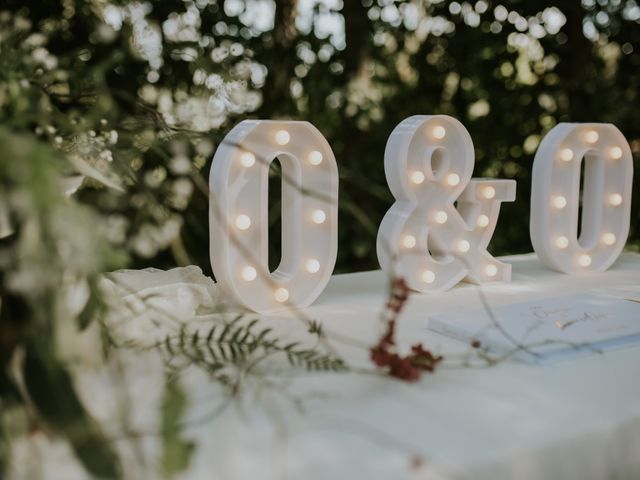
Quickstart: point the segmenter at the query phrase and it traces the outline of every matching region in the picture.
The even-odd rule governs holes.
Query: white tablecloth
[[[458,354],[469,352],[471,347],[427,331],[428,314],[481,309],[477,286],[462,285],[444,294],[412,295],[398,327],[399,343],[405,348],[419,341],[448,359],[433,375],[427,374],[415,385],[368,373],[301,373],[270,378],[268,385],[257,379],[247,379],[246,390],[225,409],[215,410],[223,402],[222,389],[197,369],[190,369],[181,377],[190,401],[185,437],[198,442],[190,467],[178,478],[199,479],[499,479],[640,479],[640,348],[627,348],[539,367],[508,361],[489,368],[462,368],[454,360]],[[598,292],[636,298],[640,296],[640,256],[626,252],[609,272],[570,277],[544,269],[533,254],[503,258],[513,264],[513,282],[481,287],[491,306],[579,292]],[[371,346],[380,334],[379,314],[386,299],[387,285],[383,274],[379,271],[334,276],[324,294],[305,314],[322,323],[331,338],[346,337]],[[118,272],[113,278],[127,286],[127,299],[133,291],[143,294],[174,315],[168,322],[194,317],[205,327],[213,321],[210,313],[221,297],[214,284],[193,267],[171,271]],[[132,430],[157,429],[157,411],[163,388],[162,362],[134,355],[127,361],[123,380],[133,406],[127,421]],[[113,368],[96,365],[77,374],[85,402],[108,429],[118,412],[115,400],[104,392],[113,382]],[[143,314],[133,322],[119,326],[121,337],[148,338],[162,336],[163,322],[158,315]],[[259,318],[264,323],[293,338],[306,335],[300,321],[290,314]],[[352,365],[369,367],[366,348],[332,342]],[[83,475],[69,466],[65,447],[47,447],[44,461],[67,465],[65,479]],[[157,440],[152,435],[141,443],[151,464],[162,454]],[[137,478],[151,478],[152,466],[131,470]],[[133,457],[129,440],[121,440],[118,449]]]

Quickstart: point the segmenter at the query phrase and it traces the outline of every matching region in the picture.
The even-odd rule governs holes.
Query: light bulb
[[[414,171],[410,176],[411,182],[415,184],[421,184],[424,182],[425,178],[425,174],[419,171]]]
[[[591,265],[592,260],[590,255],[586,254],[583,254],[578,257],[578,264],[583,267],[587,267]]]
[[[484,214],[480,214],[477,220],[477,226],[481,227],[483,228],[488,226],[490,222],[490,220],[488,216]]]
[[[417,241],[415,237],[416,236],[410,235],[405,235],[402,240],[402,245],[406,248],[410,248],[408,249],[415,247]]]
[[[320,269],[321,266],[319,261],[315,259],[310,259],[306,262],[305,266],[306,270],[310,273],[317,273]]]
[[[485,267],[485,274],[489,277],[494,277],[496,276],[498,272],[498,269],[495,265],[491,264],[490,264]]]
[[[465,240],[462,240],[458,242],[457,246],[459,251],[462,252],[468,252],[470,248],[470,244],[469,242]]]
[[[437,125],[439,126],[435,126],[432,130],[432,134],[435,139],[443,139],[446,135],[446,130],[443,126]]]
[[[243,167],[249,168],[254,165],[256,160],[255,155],[250,152],[245,152],[240,155],[240,161]]]
[[[310,164],[316,166],[322,163],[323,160],[323,156],[321,152],[317,151],[314,150],[309,153],[308,160]]]
[[[238,229],[243,230],[247,230],[251,225],[251,220],[249,216],[244,214],[238,216],[235,220],[235,224]]]
[[[446,180],[448,185],[453,186],[457,186],[460,182],[460,176],[454,173],[452,173],[447,176]]]
[[[484,187],[482,191],[482,195],[487,199],[492,199],[495,197],[496,193],[495,188],[490,186],[486,186],[488,187]]]
[[[290,140],[290,135],[288,131],[284,130],[278,130],[275,135],[275,140],[277,144],[283,146],[288,144]]]
[[[569,243],[569,241],[567,237],[564,236],[560,236],[556,238],[555,242],[556,246],[560,249],[564,249],[568,247]]]
[[[615,147],[610,148],[609,153],[610,157],[614,160],[618,160],[622,157],[623,153],[622,149],[619,147],[615,146]]]
[[[603,243],[608,246],[610,246],[614,245],[616,241],[616,237],[615,234],[611,233],[604,233],[601,238]]]
[[[621,195],[616,193],[609,195],[609,203],[613,206],[618,206],[622,204],[623,199]]]
[[[556,208],[560,209],[564,208],[567,204],[567,199],[563,196],[555,196],[552,201],[552,205]]]
[[[242,269],[241,275],[244,281],[253,281],[257,276],[257,272],[255,268],[251,266],[247,266]]]
[[[560,151],[560,159],[567,162],[573,160],[574,156],[574,151],[569,148],[565,148]]]
[[[584,138],[586,142],[592,144],[596,143],[599,139],[599,134],[594,130],[590,130],[585,133]]]
[[[448,217],[447,213],[441,210],[441,211],[436,212],[434,216],[434,220],[439,224],[443,224],[447,222]]]
[[[277,302],[282,303],[286,302],[289,298],[289,291],[285,288],[281,287],[276,289],[274,293],[274,297]]]
[[[435,275],[434,271],[426,270],[421,274],[421,278],[425,283],[430,284],[434,282],[435,280]]]
[[[311,217],[312,221],[316,224],[321,224],[325,222],[326,218],[326,214],[323,210],[317,209],[312,212]]]

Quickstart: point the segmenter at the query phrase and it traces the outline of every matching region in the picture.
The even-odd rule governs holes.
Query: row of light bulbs
[[[247,230],[251,227],[252,221],[250,217],[245,214],[241,214],[236,217],[235,221],[235,225],[238,229],[243,231]],[[326,212],[321,209],[316,209],[311,211],[310,218],[312,222],[318,225],[323,224],[326,220]]]
[[[586,142],[590,144],[594,144],[598,142],[599,138],[598,132],[594,130],[589,130],[585,132],[583,137]],[[623,152],[621,148],[617,146],[613,146],[608,150],[610,158],[614,160],[618,160],[623,157]],[[574,156],[574,152],[569,148],[565,148],[560,151],[560,156],[561,160],[568,161],[573,160]]]
[[[552,206],[558,209],[562,209],[566,207],[567,203],[567,198],[561,195],[553,197],[551,202]],[[608,196],[608,203],[612,206],[616,207],[622,205],[623,199],[621,195],[617,193],[614,193]]]
[[[561,160],[567,162],[572,161],[575,157],[574,151],[569,148],[565,148],[560,151],[559,156]],[[622,158],[623,152],[621,148],[617,146],[615,146],[608,149],[609,157],[613,160],[618,160]],[[597,132],[592,132],[597,136]]]
[[[617,238],[616,238],[615,234],[611,233],[604,233],[601,237],[602,243],[608,246],[611,246],[615,244]],[[558,236],[555,241],[556,246],[560,249],[564,249],[568,247],[569,241],[566,236]]]
[[[433,216],[435,222],[442,225],[446,223],[448,219],[448,214],[444,211],[440,210],[435,212]],[[478,227],[484,228],[488,226],[490,222],[489,216],[482,214],[478,216],[476,223]],[[408,248],[412,248],[415,244],[415,237],[409,235],[405,237],[404,236],[403,245]]]
[[[243,167],[247,168],[251,168],[256,162],[256,158],[254,154],[250,152],[243,152],[240,156],[240,162]],[[317,166],[321,164],[323,160],[323,156],[321,152],[315,150],[310,152],[307,158],[308,162],[313,166]]]
[[[426,177],[422,171],[415,171],[410,174],[410,180],[413,184],[418,185],[422,184]],[[480,195],[486,199],[493,199],[496,194],[495,188],[491,186],[481,187]],[[445,177],[445,181],[447,185],[451,186],[455,186],[459,185],[461,180],[459,175],[455,173],[450,173]]]
[[[405,235],[402,239],[402,243],[403,247],[410,249],[414,248],[417,243],[415,236],[411,235]],[[434,272],[430,270],[424,270],[420,276],[421,280],[428,284],[434,283],[436,277]],[[458,240],[456,247],[462,253],[469,252],[471,245],[467,240]],[[497,276],[498,270],[496,266],[492,264],[488,264],[485,268],[485,274],[491,278]],[[488,217],[484,214],[479,217],[484,217],[488,226],[489,221]]]
[[[420,279],[424,282],[428,284],[432,284],[435,280],[436,276],[434,272],[430,270],[424,270],[420,275]],[[496,276],[498,272],[498,268],[493,264],[489,264],[485,267],[484,271],[488,278],[492,278]]]
[[[249,282],[254,281],[257,277],[258,273],[255,267],[248,265],[243,268],[241,272],[241,276],[243,280]],[[289,290],[283,287],[279,287],[274,290],[274,297],[277,302],[282,303],[289,301]],[[311,258],[305,262],[305,270],[310,273],[317,273],[321,267],[320,262],[316,259]]]
[[[246,168],[251,168],[256,162],[256,158],[253,153],[245,151],[240,156],[240,164]],[[277,144],[281,146],[287,145],[290,141],[290,133],[286,130],[279,130],[274,134],[274,139]],[[323,154],[315,149],[308,154],[307,159],[310,164],[314,166],[320,165],[323,160]]]
[[[251,266],[247,266],[242,269],[241,275],[244,281],[254,281],[257,277],[257,271],[255,267]],[[305,264],[305,270],[310,273],[317,273],[320,269],[321,266],[318,260],[313,258],[308,260]]]
[[[417,243],[415,236],[411,235],[405,235],[402,240],[402,246],[408,249],[411,249],[415,247]],[[457,244],[457,248],[460,252],[464,253],[470,251],[470,243],[466,240],[459,240]]]

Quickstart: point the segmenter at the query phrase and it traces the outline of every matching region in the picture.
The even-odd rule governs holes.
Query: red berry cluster
[[[396,277],[392,282],[389,299],[386,306],[385,316],[386,320],[386,330],[377,345],[370,349],[370,358],[377,367],[388,369],[389,375],[410,382],[418,381],[424,371],[433,372],[437,364],[442,361],[443,357],[434,355],[423,347],[421,343],[412,346],[411,353],[403,357],[395,351],[395,328],[397,319],[408,299],[410,291],[404,279]]]

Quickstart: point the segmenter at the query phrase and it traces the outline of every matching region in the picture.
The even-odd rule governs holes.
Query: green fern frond
[[[258,328],[259,319],[254,319],[246,323],[242,322],[243,317],[239,316],[223,326],[212,326],[205,336],[198,331],[189,334],[183,325],[177,336],[168,336],[157,346],[165,351],[170,359],[179,357],[186,358],[189,362],[202,366],[214,374],[226,366],[243,367],[257,358],[262,359],[277,354],[283,354],[291,367],[304,369],[310,371],[347,371],[347,366],[343,360],[335,355],[320,351],[316,348],[300,348],[300,342],[283,343],[272,335],[272,328]]]

